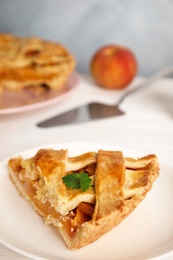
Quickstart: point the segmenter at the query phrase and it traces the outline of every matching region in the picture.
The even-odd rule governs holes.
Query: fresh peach
[[[101,86],[105,88],[112,89],[122,89],[128,86],[130,83],[134,78],[137,73],[138,66],[136,57],[135,56],[133,52],[129,49],[125,47],[117,45],[111,44],[113,45],[107,45],[97,50],[91,59],[90,66],[91,73],[96,82]]]

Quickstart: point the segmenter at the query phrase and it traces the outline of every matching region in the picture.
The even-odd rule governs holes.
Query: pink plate
[[[76,89],[78,81],[78,77],[77,73],[73,73],[69,78],[67,82],[61,90],[54,90],[44,91],[38,96],[30,89],[17,91],[17,92],[8,91],[4,91],[2,97],[1,95],[0,104],[0,115],[7,114],[17,113],[22,112],[33,110],[44,107],[52,105],[65,99],[69,97],[72,92]]]

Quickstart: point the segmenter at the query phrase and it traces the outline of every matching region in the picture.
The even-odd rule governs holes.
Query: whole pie
[[[12,34],[0,34],[0,92],[2,93],[4,89],[16,91],[21,89],[30,87],[35,88],[37,92],[44,88],[53,89],[57,89],[61,88],[75,67],[75,59],[70,53],[62,44],[34,37],[19,37]]]
[[[88,244],[93,242],[116,226],[135,209],[138,205],[146,196],[148,192],[152,187],[153,183],[159,175],[159,163],[156,155],[152,154],[139,158],[130,158],[124,157],[122,151],[110,151],[100,150],[97,152],[90,152],[79,155],[75,157],[68,157],[68,150],[40,149],[32,158],[25,159],[20,156],[9,160],[8,165],[10,177],[20,194],[30,201],[37,213],[43,217],[45,224],[52,224],[59,230],[63,237],[68,248],[72,250],[78,249]]]

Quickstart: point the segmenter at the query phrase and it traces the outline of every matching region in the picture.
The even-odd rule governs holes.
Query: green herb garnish
[[[83,193],[84,192],[89,188],[92,180],[91,179],[88,175],[87,173],[84,172],[80,173],[72,173],[67,175],[62,178],[64,183],[68,188],[75,189],[81,189]]]

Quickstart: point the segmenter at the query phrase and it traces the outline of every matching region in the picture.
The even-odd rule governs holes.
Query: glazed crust
[[[40,149],[34,157],[27,159],[20,157],[10,159],[8,164],[10,177],[20,193],[31,202],[35,209],[44,219],[46,224],[53,224],[61,233],[69,249],[73,250],[78,249],[95,241],[104,234],[116,226],[135,209],[138,205],[146,196],[148,192],[152,187],[153,183],[159,175],[159,165],[157,157],[153,154],[137,159],[124,157],[121,151],[108,151],[100,150],[97,152],[91,152],[72,158],[68,158],[68,151],[64,150]],[[69,190],[62,181],[62,176],[80,170],[86,170],[86,166],[95,164],[94,181],[94,188],[88,190],[85,194],[78,190],[77,194],[75,190],[69,192]],[[93,211],[87,213],[91,217],[84,221],[83,218],[86,215],[79,215],[81,219],[76,226],[74,224],[76,220],[77,212],[81,203],[88,205],[92,205]],[[72,192],[73,198],[77,202],[70,203],[67,199]],[[70,209],[63,206],[64,202],[70,205]],[[29,187],[27,180],[35,184]]]
[[[41,39],[36,37],[20,37],[10,34],[0,34],[0,85],[1,93],[3,89],[16,91],[31,86],[37,86],[46,85],[48,88],[56,90],[62,87],[65,82],[74,69],[75,67],[75,59],[65,47],[61,44],[46,40]]]

